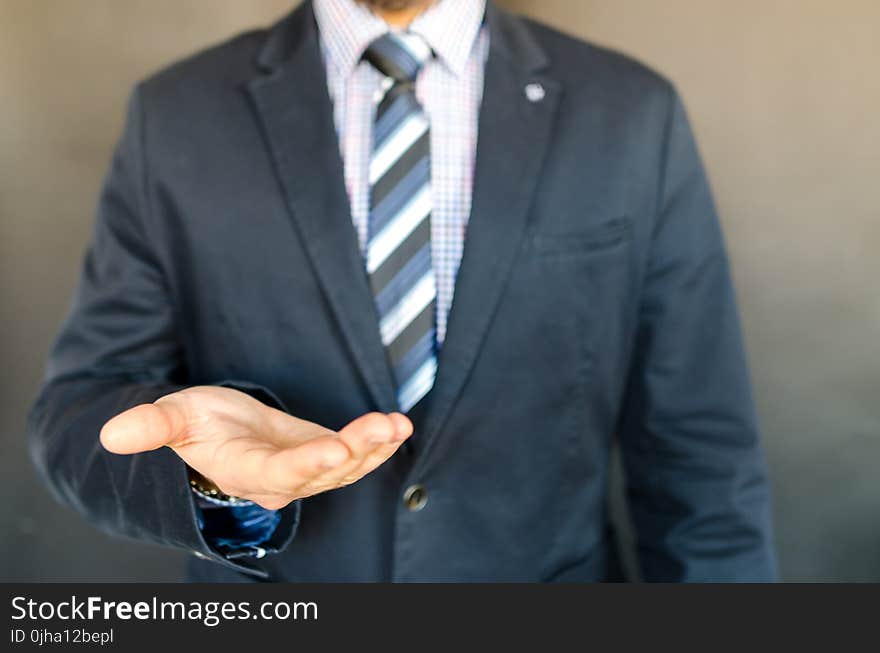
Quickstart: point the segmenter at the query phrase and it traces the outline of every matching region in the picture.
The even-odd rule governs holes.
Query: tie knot
[[[434,55],[430,47],[419,35],[407,32],[397,34],[389,32],[373,41],[368,47],[363,56],[364,60],[368,62],[382,74],[393,79],[399,83],[414,82],[420,70],[426,61]]]

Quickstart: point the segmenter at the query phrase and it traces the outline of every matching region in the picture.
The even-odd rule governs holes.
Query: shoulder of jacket
[[[674,85],[666,76],[634,57],[617,50],[574,36],[530,18],[519,17],[548,56],[550,74],[570,85],[600,84],[605,87],[623,90],[632,90],[641,94],[656,94],[666,97],[675,92]]]
[[[268,29],[261,29],[242,33],[225,41],[194,53],[159,70],[140,81],[137,86],[141,89],[142,95],[153,101],[173,100],[182,96],[208,92],[214,89],[218,90],[236,85],[254,74],[257,69],[257,58],[268,35]]]

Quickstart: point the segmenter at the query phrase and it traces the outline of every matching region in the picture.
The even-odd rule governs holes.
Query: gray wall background
[[[503,3],[584,37],[622,49],[654,65],[674,80],[686,98],[715,190],[731,250],[775,493],[775,510],[783,575],[788,580],[880,580],[880,299],[875,288],[880,275],[880,202],[877,195],[880,176],[880,38],[880,4],[873,0],[508,0]],[[76,279],[99,185],[121,125],[125,97],[132,83],[165,63],[248,27],[264,24],[291,8],[291,0],[0,0],[0,437],[3,443],[0,458],[0,579],[174,580],[180,576],[181,555],[102,536],[70,511],[55,504],[37,480],[26,457],[22,433],[25,411],[39,384],[44,356],[65,310]]]

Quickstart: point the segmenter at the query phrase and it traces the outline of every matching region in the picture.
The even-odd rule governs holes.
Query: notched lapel
[[[558,82],[540,73],[546,66],[546,58],[521,20],[494,7],[490,1],[487,13],[490,35],[490,52],[486,68],[483,99],[480,114],[473,201],[462,262],[457,278],[447,333],[425,423],[424,442],[415,474],[424,464],[461,392],[486,337],[490,337],[492,319],[509,277],[524,236],[533,196],[549,141],[562,89]]]
[[[265,73],[251,81],[248,88],[261,123],[293,221],[356,364],[378,410],[389,412],[397,408],[393,381],[380,337],[375,310],[351,216],[350,207],[344,184],[343,169],[314,18],[309,3],[304,4],[270,34],[260,60]]]

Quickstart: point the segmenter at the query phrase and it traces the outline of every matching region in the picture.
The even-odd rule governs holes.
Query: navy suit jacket
[[[668,581],[764,581],[775,577],[769,499],[729,267],[710,192],[681,102],[669,82],[634,61],[490,6],[486,16],[491,40],[480,119],[472,215],[435,387],[411,445],[355,485],[290,504],[264,559],[228,559],[211,550],[199,532],[184,465],[169,449],[127,457],[107,454],[97,441],[100,427],[116,413],[189,385],[224,384],[244,389],[301,417],[336,429],[369,410],[395,411],[395,393],[350,213],[312,7],[307,2],[270,29],[251,32],[166,69],[135,87],[125,128],[104,189],[78,293],[50,359],[46,383],[31,413],[28,426],[33,457],[55,492],[105,531],[193,551],[190,577],[205,580],[354,581],[596,581],[606,577],[608,452],[619,438],[643,578]],[[413,512],[401,496],[413,484],[423,485],[428,503]],[[544,87],[543,100],[524,92],[529,83]]]

